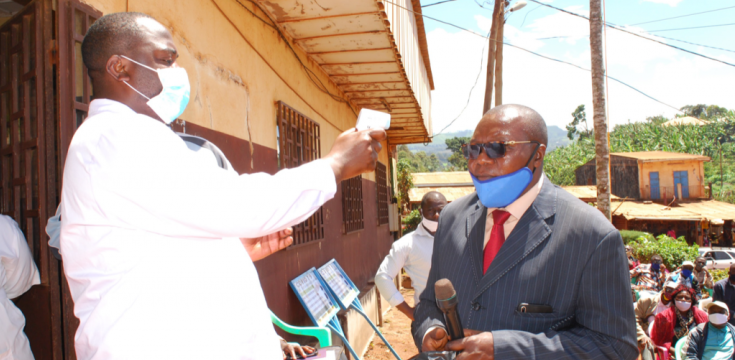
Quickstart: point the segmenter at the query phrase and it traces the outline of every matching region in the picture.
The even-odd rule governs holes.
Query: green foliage
[[[397,148],[398,154],[398,160],[407,160],[412,173],[417,172],[433,172],[442,171],[443,167],[436,154],[427,155],[427,153],[423,151],[419,151],[415,153],[409,150],[406,145],[401,145]]]
[[[569,185],[574,185],[576,182],[575,170],[595,157],[593,138],[583,138],[573,142],[569,145],[558,148],[546,154],[544,161],[544,173],[548,176],[552,183],[562,186]]]
[[[471,137],[456,137],[452,138],[448,138],[445,142],[448,150],[449,150],[453,153],[448,159],[449,164],[448,171],[464,171],[468,169],[468,164],[467,160],[464,156],[462,150],[462,145],[469,143]]]
[[[650,236],[642,236],[629,244],[633,251],[634,256],[642,263],[650,263],[651,256],[658,254],[663,258],[663,262],[667,269],[672,270],[680,266],[682,262],[687,260],[694,261],[698,255],[698,245],[689,246],[683,236],[675,239],[663,234],[658,236],[654,239]]]
[[[406,216],[402,220],[404,233],[410,232],[415,230],[422,221],[422,217],[418,210],[413,210]]]
[[[579,105],[572,114],[573,118],[572,122],[566,126],[567,136],[570,140],[574,140],[578,135],[580,139],[581,138],[588,138],[592,136],[593,131],[588,126],[586,117],[585,106],[583,105]],[[582,130],[578,129],[579,124],[584,124],[584,129]]]
[[[724,279],[729,277],[729,273],[728,270],[720,269],[722,270],[709,270],[709,271],[713,278],[713,282],[717,282]]]
[[[633,241],[637,240],[640,237],[648,237],[652,239],[653,238],[651,234],[644,232],[629,230],[620,230],[620,233],[624,243],[626,245]]]
[[[648,122],[656,124],[661,124],[667,122],[669,119],[665,117],[662,115],[657,115],[655,116],[647,117],[646,120]]]
[[[685,106],[679,109],[686,113],[686,116],[690,116],[706,120],[717,120],[722,118],[726,116],[728,112],[728,109],[714,105],[697,104],[699,105],[689,105]],[[682,115],[677,117],[683,117]]]
[[[400,159],[397,164],[397,196],[404,214],[409,204],[409,190],[414,186],[413,182],[413,178],[411,174],[410,168],[410,164],[407,159]]]

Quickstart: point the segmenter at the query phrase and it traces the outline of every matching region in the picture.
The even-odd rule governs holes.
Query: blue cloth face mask
[[[148,100],[147,104],[166,124],[170,124],[182,114],[188,104],[190,96],[190,86],[187,73],[184,68],[174,68],[154,69],[138,62],[123,55],[119,55],[122,57],[152,71],[157,72],[163,88],[162,92],[152,98],[150,98],[139,91],[126,82],[129,87]]]
[[[532,180],[533,172],[528,167],[535,155],[539,146],[537,146],[526,165],[526,166],[512,173],[496,177],[483,181],[478,180],[474,175],[470,173],[479,198],[482,204],[487,208],[503,208],[511,204],[518,199]]]
[[[689,278],[692,274],[692,270],[684,269],[682,269],[681,274],[684,278]]]

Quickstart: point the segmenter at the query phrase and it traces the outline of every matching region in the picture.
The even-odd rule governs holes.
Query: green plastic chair
[[[286,332],[291,334],[309,336],[316,337],[318,340],[321,348],[332,346],[331,331],[329,328],[323,327],[299,327],[290,325],[284,322],[280,319],[271,311],[271,319],[273,324],[274,324]]]
[[[710,297],[713,297],[713,289],[705,288],[707,292],[708,292]]]
[[[677,360],[681,360],[683,359],[682,355],[683,347],[687,341],[688,340],[688,336],[682,338],[678,340],[675,346],[675,359]]]

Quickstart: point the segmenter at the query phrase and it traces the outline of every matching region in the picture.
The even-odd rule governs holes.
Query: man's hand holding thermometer
[[[374,171],[379,153],[382,148],[381,142],[387,138],[386,130],[390,127],[390,115],[385,113],[367,109],[361,109],[356,127],[343,132],[335,141],[331,151],[324,159],[328,160],[335,174],[336,181],[342,181],[364,173]]]

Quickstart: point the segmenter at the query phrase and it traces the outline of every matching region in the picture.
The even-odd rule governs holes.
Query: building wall
[[[640,196],[638,180],[638,165],[636,160],[615,156],[611,156],[610,172],[611,180],[611,193],[621,198],[638,199]],[[575,170],[576,180],[576,185],[596,185],[596,169],[595,160],[593,159],[587,163]]]
[[[218,145],[239,172],[277,172],[276,101],[282,101],[321,125],[321,156],[327,155],[338,135],[356,124],[356,115],[347,104],[336,101],[316,87],[277,32],[257,19],[234,0],[189,0],[185,2],[172,0],[86,0],[85,2],[106,14],[121,11],[138,11],[150,14],[170,30],[180,55],[178,64],[187,70],[192,89],[190,104],[180,118],[186,122],[176,126],[186,126],[188,133],[198,133]],[[310,324],[306,314],[288,285],[289,281],[312,267],[319,267],[334,257],[359,288],[365,288],[394,241],[386,225],[377,225],[377,192],[374,173],[363,174],[365,229],[343,235],[341,193],[339,187],[335,198],[325,204],[325,240],[288,249],[256,263],[269,307],[284,321],[294,324]],[[324,72],[298,48],[294,47],[304,63],[332,93],[344,96]],[[389,165],[388,144],[384,143],[378,160]],[[246,1],[240,1],[262,18],[268,17]]]
[[[662,199],[672,199],[674,192],[674,171],[687,171],[689,187],[689,198],[702,198],[706,197],[704,186],[704,169],[702,161],[687,160],[687,161],[641,162],[641,192],[644,199],[650,199],[650,172],[659,172],[660,193]]]

